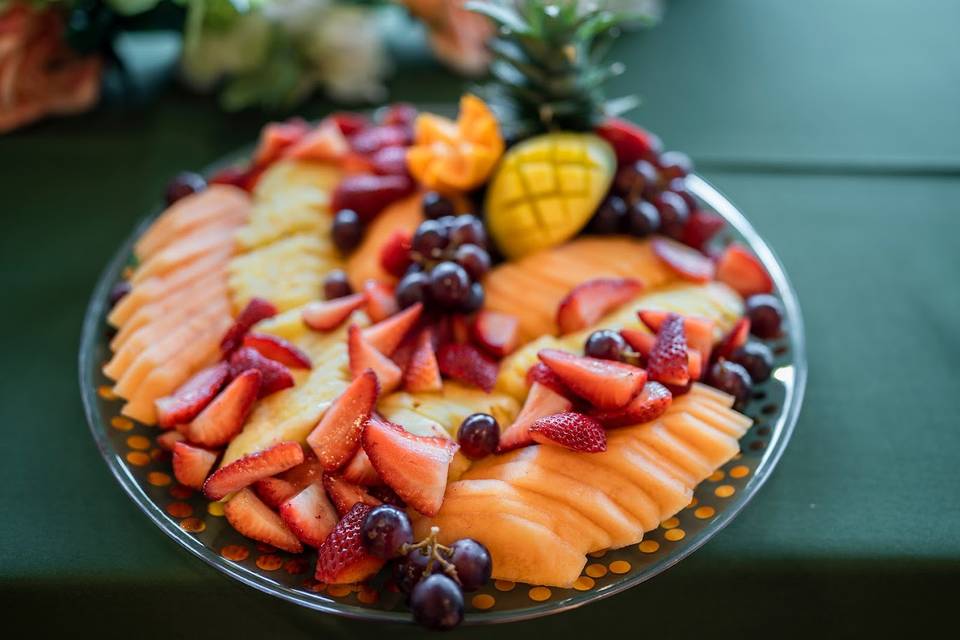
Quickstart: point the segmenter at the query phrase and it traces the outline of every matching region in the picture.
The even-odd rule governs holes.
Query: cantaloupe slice
[[[655,422],[636,429],[637,438],[680,466],[693,475],[698,482],[709,476],[714,469],[710,464],[705,455],[689,444],[678,438],[667,430],[661,422]]]
[[[233,246],[233,235],[237,228],[235,224],[227,223],[200,228],[181,238],[160,250],[138,266],[131,278],[131,284],[136,285],[153,276],[162,276],[220,249]]]
[[[672,435],[686,442],[702,454],[713,469],[720,467],[735,456],[739,451],[738,440],[716,429],[709,424],[687,413],[676,413],[662,417],[661,422]]]
[[[375,279],[388,282],[396,281],[396,277],[387,273],[380,264],[380,255],[385,242],[397,231],[406,231],[412,235],[423,218],[421,200],[419,193],[399,201],[385,208],[365,229],[363,241],[350,255],[346,263],[346,270],[354,288],[359,291],[367,279]]]

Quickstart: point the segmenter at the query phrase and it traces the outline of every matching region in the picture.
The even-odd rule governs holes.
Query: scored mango
[[[506,257],[514,259],[541,249],[557,245],[571,238],[587,224],[608,191],[616,170],[616,159],[612,146],[594,134],[562,133],[549,133],[529,139],[513,147],[503,158],[491,182],[485,207],[487,226],[497,245]]]

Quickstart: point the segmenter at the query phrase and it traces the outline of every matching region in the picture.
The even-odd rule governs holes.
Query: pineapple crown
[[[493,56],[490,70],[493,80],[479,90],[497,113],[508,137],[513,139],[551,130],[590,131],[605,117],[621,114],[637,105],[638,100],[632,96],[607,101],[602,87],[608,79],[624,73],[624,64],[617,62],[605,63],[604,59],[624,22],[643,20],[640,16],[606,10],[603,2],[576,0],[470,0],[465,7],[491,19],[498,28],[498,34],[487,43]]]

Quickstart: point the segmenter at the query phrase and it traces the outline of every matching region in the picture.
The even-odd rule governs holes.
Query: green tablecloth
[[[663,26],[621,44],[630,70],[616,88],[643,92],[647,103],[636,115],[674,147],[690,151],[705,176],[738,203],[781,256],[799,292],[808,328],[810,382],[797,433],[773,478],[743,514],[705,548],[650,583],[573,613],[497,629],[506,639],[545,634],[574,638],[611,631],[676,636],[823,632],[833,635],[917,630],[951,619],[960,569],[960,505],[955,460],[960,454],[960,342],[956,331],[960,313],[960,82],[960,4],[949,0],[673,1]],[[81,411],[75,365],[81,316],[96,277],[119,242],[157,198],[168,176],[182,168],[197,168],[255,137],[260,115],[222,116],[209,101],[174,92],[139,112],[104,111],[38,126],[0,139],[0,271],[2,275],[0,423],[4,433],[0,485],[0,604],[5,627],[157,637],[374,637],[385,629],[303,611],[230,582],[177,547],[143,517],[110,477],[89,436]],[[403,71],[393,83],[396,98],[435,102],[455,98],[460,87],[450,75],[431,67]],[[305,113],[316,116],[330,107],[316,102]],[[466,629],[463,636],[486,637],[490,630]]]

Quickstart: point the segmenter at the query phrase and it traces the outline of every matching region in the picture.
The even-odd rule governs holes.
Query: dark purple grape
[[[485,291],[481,282],[473,282],[470,287],[466,300],[460,306],[459,310],[464,313],[472,313],[481,309],[485,300]]]
[[[449,308],[454,308],[466,302],[470,292],[470,279],[463,267],[453,262],[445,261],[436,265],[430,274],[430,297],[442,306]]]
[[[603,329],[595,331],[589,335],[585,343],[584,350],[586,356],[596,358],[616,361],[620,361],[627,349],[627,345],[624,339],[618,332],[607,329]]]
[[[340,251],[345,254],[350,252],[357,247],[362,239],[363,233],[362,225],[359,217],[356,212],[350,209],[342,209],[336,213],[334,219],[332,227],[332,238],[335,245]]]
[[[422,205],[424,216],[429,219],[437,219],[446,216],[455,215],[455,209],[454,205],[450,200],[438,193],[433,191],[429,191],[424,194],[422,201]]]
[[[623,228],[625,219],[627,212],[627,205],[623,198],[616,196],[610,196],[600,205],[589,224],[589,230],[593,233],[605,235],[619,233]]]
[[[397,587],[404,593],[410,593],[414,587],[420,580],[427,565],[430,559],[430,555],[423,549],[412,549],[405,557],[394,564],[393,573],[393,580]]]
[[[447,229],[438,220],[427,220],[420,224],[413,236],[411,243],[412,250],[424,257],[433,258],[438,257],[442,251],[448,244],[449,238]]]
[[[398,283],[395,290],[395,294],[399,308],[406,308],[418,302],[425,303],[429,297],[430,277],[424,271],[417,271],[411,272],[409,269],[407,273]]]
[[[454,256],[454,260],[466,270],[470,278],[475,281],[479,281],[487,272],[490,268],[491,264],[491,260],[487,251],[474,244],[463,244],[456,249]]]
[[[168,184],[165,191],[165,199],[168,206],[187,196],[200,192],[206,189],[207,185],[206,180],[199,174],[192,172],[181,172],[174,177]]]
[[[646,160],[638,160],[633,166],[637,176],[635,184],[631,194],[636,198],[642,197],[649,200],[654,197],[659,190],[659,184],[660,176],[654,164]]]
[[[637,237],[644,237],[657,232],[660,227],[660,216],[656,207],[648,201],[644,200],[640,200],[630,207],[627,216],[627,227],[630,234]]]
[[[340,269],[336,269],[327,273],[324,280],[324,297],[328,300],[344,297],[352,294],[353,290],[346,273]]]
[[[668,191],[663,191],[652,201],[660,216],[660,231],[666,235],[678,240],[682,237],[684,227],[690,215],[690,211],[682,197],[675,193]]]
[[[468,458],[474,460],[485,457],[495,452],[499,446],[500,428],[498,422],[493,416],[483,413],[473,413],[463,420],[457,432],[457,440],[460,446],[460,451]]]
[[[452,578],[440,573],[432,573],[414,587],[410,596],[410,605],[414,618],[418,624],[429,629],[440,630],[446,630],[456,627],[463,620],[464,606],[463,595],[459,586]]]
[[[750,329],[752,334],[762,339],[776,338],[780,333],[784,310],[780,301],[771,294],[756,294],[746,299],[746,316],[750,319],[751,325]]]
[[[467,592],[475,591],[485,585],[490,580],[492,569],[492,560],[486,547],[476,540],[469,538],[456,540],[451,546],[451,552],[450,561],[454,564],[462,589]]]
[[[367,550],[374,556],[385,559],[390,559],[401,556],[404,545],[413,543],[413,533],[411,524],[407,515],[398,508],[388,505],[380,505],[373,508],[366,517],[361,528],[361,540]]]
[[[721,359],[710,367],[706,379],[706,383],[735,397],[734,410],[742,410],[750,398],[752,385],[752,380],[747,370],[739,364],[725,359]]]
[[[110,289],[109,300],[111,307],[115,306],[118,303],[132,291],[132,286],[130,282],[126,280],[119,281]]]
[[[450,228],[449,235],[451,246],[456,247],[463,245],[472,244],[481,247],[485,247],[487,242],[486,232],[482,222],[476,216],[469,214],[465,214],[456,217]]]
[[[658,163],[661,179],[665,185],[675,178],[683,178],[690,174],[693,170],[693,164],[689,156],[681,152],[675,151],[667,151],[660,155]]]
[[[758,383],[766,381],[770,376],[772,371],[774,358],[771,349],[763,343],[750,341],[730,355],[730,360],[744,367],[750,375],[753,382]]]
[[[681,197],[687,205],[688,209],[691,213],[698,209],[698,204],[695,198],[686,185],[686,180],[683,178],[676,178],[669,181],[666,187],[666,190],[675,193]]]

